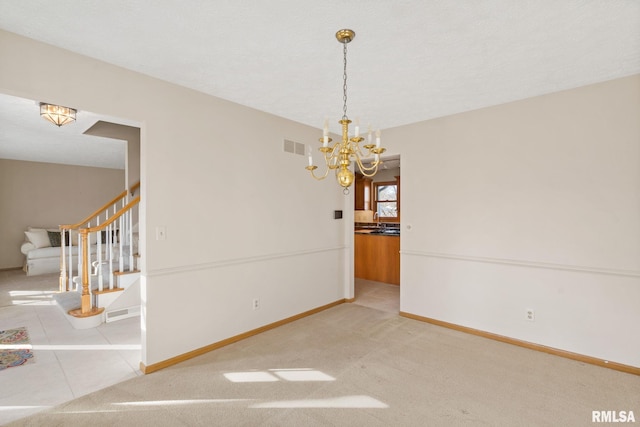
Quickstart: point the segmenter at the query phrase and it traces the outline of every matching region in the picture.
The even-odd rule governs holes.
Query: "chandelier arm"
[[[327,166],[331,164],[334,158],[337,159],[339,155],[339,151],[340,145],[341,144],[337,143],[332,147],[331,146],[331,150],[327,150],[326,152],[323,152],[324,159]]]
[[[330,153],[330,158],[336,157],[340,155],[339,154],[342,144],[338,141],[337,141],[332,148],[332,149]]]
[[[362,169],[360,169],[363,175],[370,176],[372,176],[376,174],[378,167],[377,163],[376,165],[375,165],[371,167],[366,167],[366,166]],[[366,175],[369,173],[371,173],[371,175]]]
[[[366,173],[361,171],[363,176],[369,178],[374,177],[376,175],[377,171],[377,166],[376,169],[374,172],[370,173]]]
[[[361,148],[359,144],[355,144],[356,148],[357,148],[357,152],[353,154],[357,154],[360,157],[365,157],[365,154],[363,153]]]
[[[368,168],[362,161],[362,155],[359,155],[355,153],[351,156],[355,159],[354,161],[356,162],[358,166],[361,171],[370,171],[376,169],[380,162],[379,160],[375,160]]]
[[[379,163],[378,161],[374,162],[371,167],[367,167],[364,165],[359,157],[356,157],[355,160],[358,167],[358,168],[363,175],[367,177],[372,177],[376,174],[378,169]]]
[[[328,175],[330,169],[327,167],[324,174],[321,176],[316,176],[314,172],[314,169],[310,169],[310,173],[313,178],[320,181],[321,180],[325,179]]]
[[[360,170],[362,170],[366,168],[362,162],[361,159],[361,155],[358,154],[358,153],[354,153],[349,157],[353,158],[354,163],[357,165]]]

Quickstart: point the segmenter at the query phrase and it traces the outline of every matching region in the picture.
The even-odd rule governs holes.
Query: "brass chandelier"
[[[334,170],[339,185],[344,188],[342,193],[349,194],[349,188],[354,180],[354,174],[349,168],[352,160],[364,176],[371,177],[377,173],[379,167],[382,163],[379,156],[387,149],[380,147],[380,130],[376,131],[375,143],[373,142],[371,129],[368,130],[367,142],[363,147],[367,152],[366,156],[361,149],[359,144],[366,139],[360,136],[359,124],[356,120],[354,136],[349,137],[349,124],[353,122],[347,117],[347,44],[355,38],[355,32],[349,29],[341,29],[336,34],[336,39],[343,44],[343,116],[339,122],[342,128],[342,139],[332,144],[332,140],[329,136],[328,123],[325,119],[322,138],[319,139],[321,145],[319,149],[323,156],[326,164],[326,170],[323,176],[316,176],[314,172],[318,167],[314,165],[311,152],[309,152],[309,163],[306,168],[316,180],[321,180],[327,177],[330,170]],[[363,164],[362,158],[374,156],[373,162],[369,165]]]

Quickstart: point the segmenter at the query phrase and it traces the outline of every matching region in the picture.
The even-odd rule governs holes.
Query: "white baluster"
[[[90,243],[91,238],[91,234],[87,232],[87,239],[86,252],[85,256],[87,257],[87,265],[89,269],[89,294],[91,295],[93,294],[92,285],[92,279],[91,268],[92,264],[91,249],[90,251],[91,245],[91,241]],[[92,304],[91,304],[93,307],[93,300],[92,298]]]
[[[108,246],[109,241],[105,233],[105,240],[104,253],[104,257],[107,258],[107,253],[109,245]],[[107,222],[109,218],[108,207],[105,211],[105,215],[104,222]],[[104,232],[107,233],[108,227],[107,227]]]
[[[98,275],[98,287],[99,291],[103,291],[103,286],[102,263],[102,231],[96,231],[96,237],[97,241],[96,245],[96,255],[98,263],[97,271]],[[100,224],[99,219],[97,219],[97,226],[101,225]]]
[[[113,259],[113,224],[110,224],[107,231],[108,237],[107,237],[109,244],[108,243],[109,257],[109,289],[114,289],[114,282]]]
[[[128,213],[128,217],[129,223],[128,228],[129,250],[129,271],[132,272],[135,270],[134,262],[133,243],[133,238],[132,234],[133,226],[132,222],[133,220],[133,216],[131,210],[129,210]]]
[[[65,237],[69,244],[67,248],[68,256],[68,290],[74,290],[73,281],[73,268],[72,255],[73,249],[72,251],[73,244],[71,236],[71,231],[70,229],[65,232],[67,233]]]
[[[82,267],[83,252],[82,248],[81,233],[78,232],[77,239],[78,239],[77,244],[78,251],[77,249],[78,268],[77,266],[78,277],[82,277],[83,268]]]
[[[112,275],[113,273],[112,268],[112,264],[111,243],[110,235],[111,225],[109,225],[104,229],[105,237],[105,262],[104,260],[105,265],[108,265],[108,285],[109,289],[113,289],[113,282]]]
[[[123,218],[124,217],[120,216],[119,221],[119,230],[118,235],[119,249],[119,269],[118,271],[122,272],[124,269],[123,265],[124,263],[123,244],[123,240],[124,236],[122,235],[123,227]]]

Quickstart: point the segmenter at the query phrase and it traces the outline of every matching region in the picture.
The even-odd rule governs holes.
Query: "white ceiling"
[[[76,122],[60,127],[56,126],[40,117],[39,102],[0,94],[0,158],[5,159],[77,165],[121,169],[125,169],[125,141],[82,134],[99,120],[135,126],[134,122],[91,113],[84,111],[78,112]]]
[[[284,0],[258,1],[218,0],[159,0],[59,1],[32,0],[0,2],[0,28],[149,75],[319,128],[325,117],[329,118],[332,131],[340,131],[337,122],[342,114],[342,47],[333,36],[341,28],[352,28],[357,35],[348,47],[349,118],[383,129],[640,73],[640,1],[634,0],[350,0]],[[65,132],[72,125],[58,129],[48,123],[52,130]],[[7,126],[3,107],[1,127]]]

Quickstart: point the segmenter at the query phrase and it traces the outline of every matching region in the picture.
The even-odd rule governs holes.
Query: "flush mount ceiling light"
[[[354,136],[349,138],[349,124],[353,122],[347,117],[347,44],[355,38],[355,31],[348,29],[341,29],[336,34],[336,39],[343,44],[343,116],[339,122],[342,128],[342,140],[331,145],[332,140],[329,136],[328,121],[325,120],[322,139],[320,137],[321,146],[319,150],[322,154],[327,167],[323,176],[316,176],[314,172],[318,167],[314,165],[311,150],[309,150],[309,164],[306,168],[316,180],[321,180],[326,178],[330,170],[335,170],[336,177],[339,184],[344,188],[343,192],[346,196],[349,192],[349,186],[354,182],[354,173],[348,168],[353,160],[362,174],[368,177],[374,176],[382,162],[379,156],[387,149],[380,147],[380,131],[376,130],[376,138],[375,145],[372,141],[372,132],[370,126],[368,131],[367,142],[363,147],[367,152],[366,156],[362,151],[359,144],[365,140],[360,134],[358,120],[356,120]],[[374,161],[368,166],[362,163],[362,158],[374,156]]]
[[[76,120],[76,116],[77,110],[72,108],[55,105],[41,102],[40,105],[40,114],[43,118],[60,127],[66,124],[72,123]]]

